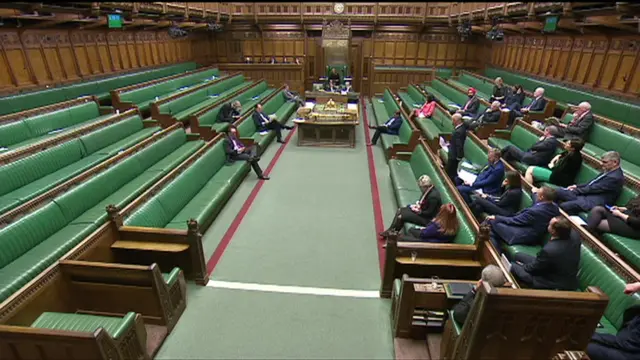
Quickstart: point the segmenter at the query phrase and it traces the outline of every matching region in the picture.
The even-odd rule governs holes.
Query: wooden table
[[[320,97],[332,97],[334,98],[342,96],[347,98],[350,103],[357,103],[359,99],[360,93],[354,92],[350,92],[344,95],[341,93],[335,93],[324,91],[305,91],[305,100],[308,101],[314,100]]]
[[[355,109],[324,110],[323,105],[315,105],[310,115],[303,119],[298,119],[294,120],[298,127],[298,146],[342,147],[355,147],[355,137],[356,127],[359,123],[359,117],[357,108]]]

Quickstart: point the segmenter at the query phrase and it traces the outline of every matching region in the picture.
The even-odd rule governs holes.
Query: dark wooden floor
[[[396,338],[394,339],[395,355],[396,360],[422,359],[429,360],[434,360],[441,359],[440,352],[440,345],[442,338],[442,334],[429,334],[427,337],[427,341],[410,339]]]

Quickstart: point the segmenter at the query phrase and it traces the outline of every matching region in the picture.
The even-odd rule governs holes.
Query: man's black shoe
[[[262,180],[268,180],[271,178],[267,176],[262,175],[264,176],[260,176],[259,179]]]

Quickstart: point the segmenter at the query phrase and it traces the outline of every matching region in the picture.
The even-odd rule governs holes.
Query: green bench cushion
[[[98,316],[97,315],[77,314],[48,312],[44,312],[30,325],[33,328],[93,333],[101,327],[114,339],[119,339],[129,329],[134,326],[136,314],[132,312],[127,313],[124,317]]]

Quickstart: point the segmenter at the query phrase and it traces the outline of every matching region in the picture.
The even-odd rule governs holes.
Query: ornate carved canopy
[[[350,19],[346,26],[338,20],[335,20],[328,24],[326,20],[323,21],[322,42],[322,47],[324,48],[325,58],[325,62],[327,65],[340,64],[347,64],[349,63],[348,59],[351,35],[350,24]]]

